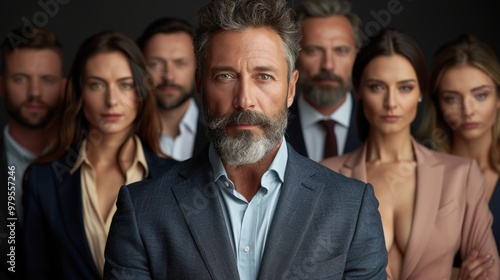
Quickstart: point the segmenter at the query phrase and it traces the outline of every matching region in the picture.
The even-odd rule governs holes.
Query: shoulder
[[[362,145],[362,146],[351,152],[345,153],[343,155],[335,157],[328,158],[321,161],[320,163],[333,170],[339,172],[341,168],[347,165],[352,168],[363,162],[361,161],[364,161],[363,153],[364,145]]]
[[[320,163],[330,169],[338,172],[351,155],[351,153],[347,153],[340,156],[327,158],[327,159],[322,160]]]
[[[426,166],[425,170],[434,174],[437,172],[442,172],[442,177],[446,179],[448,185],[458,186],[456,185],[468,186],[472,189],[481,188],[483,187],[485,180],[477,163],[474,159],[439,152],[420,146],[417,153],[417,161],[419,166]]]
[[[180,162],[168,159],[163,159],[168,166],[158,176],[148,179],[139,181],[135,183],[122,187],[135,196],[140,197],[147,197],[152,194],[170,195],[172,193],[171,189],[184,182],[193,178],[202,176],[202,174],[208,173],[209,167],[204,163],[206,162],[202,154],[184,161]]]
[[[472,159],[445,153],[429,149],[419,144],[418,143],[416,151],[417,160],[419,164],[435,164],[433,163],[445,165],[449,169],[454,169],[458,168],[460,169],[464,168],[468,169],[477,167],[477,163]]]
[[[79,172],[70,173],[75,161],[67,160],[66,154],[64,156],[52,162],[46,163],[33,163],[29,165],[25,172],[23,180],[23,188],[29,192],[48,192],[55,189],[57,185],[61,185],[65,181],[79,175]]]
[[[297,179],[302,180],[303,184],[320,185],[324,185],[327,189],[335,192],[339,190],[352,191],[352,187],[360,188],[358,189],[361,190],[367,185],[363,182],[343,175],[320,163],[314,161],[299,154],[292,150],[290,153],[288,168],[287,172],[291,173]]]
[[[154,152],[146,142],[140,139],[143,150],[145,158],[149,167],[155,169],[160,169],[169,168],[179,161],[166,157],[164,157],[160,156]]]

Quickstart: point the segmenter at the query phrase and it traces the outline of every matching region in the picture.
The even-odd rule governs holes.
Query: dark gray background
[[[26,25],[27,21],[35,25],[43,25],[54,30],[63,45],[65,54],[65,72],[67,72],[73,56],[81,41],[93,34],[106,29],[120,31],[135,39],[150,22],[160,17],[167,16],[174,16],[183,18],[195,24],[196,10],[210,1],[206,0],[124,0],[120,1],[98,0],[2,0],[0,6],[0,32],[3,40],[11,29],[19,26]],[[408,33],[414,37],[420,45],[430,63],[432,54],[439,46],[463,33],[472,33],[487,43],[500,55],[500,0],[483,1],[451,0],[440,1],[406,0],[351,0],[353,9],[363,20],[363,31],[368,35],[372,34],[382,25],[397,28]],[[376,14],[387,14],[388,5],[397,5],[399,3],[399,13],[378,21]],[[58,11],[48,13],[41,7],[43,3],[57,3]],[[302,0],[290,0],[289,5],[294,7]]]

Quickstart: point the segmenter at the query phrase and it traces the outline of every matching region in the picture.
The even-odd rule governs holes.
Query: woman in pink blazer
[[[437,110],[437,122],[436,126],[444,132],[446,136],[445,141],[440,142],[437,147],[439,151],[475,159],[486,179],[487,193],[487,198],[494,220],[492,228],[496,243],[500,244],[500,118],[500,64],[494,52],[485,44],[471,35],[463,35],[455,40],[441,47],[434,57],[430,85],[432,99]],[[478,256],[478,261],[485,258]]]
[[[365,145],[357,150],[339,157],[326,159],[322,163],[328,167],[343,174],[372,184],[379,203],[388,255],[387,279],[451,279],[453,257],[459,251],[463,259],[475,250],[481,255],[490,255],[488,262],[497,264],[488,269],[480,268],[469,271],[467,275],[472,278],[486,276],[490,279],[499,279],[500,270],[498,253],[491,230],[492,217],[485,199],[486,195],[485,181],[476,163],[472,160],[431,151],[415,141],[410,132],[411,125],[427,88],[427,74],[424,56],[415,41],[407,35],[392,29],[385,29],[364,48],[360,50],[353,68],[353,82],[358,98],[358,128]],[[442,140],[435,132],[430,136],[420,135],[422,141],[430,145]],[[433,118],[430,114],[430,120],[424,120],[420,123],[424,126]]]

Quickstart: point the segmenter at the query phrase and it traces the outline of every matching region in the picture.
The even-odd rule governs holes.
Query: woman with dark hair
[[[464,35],[440,48],[434,57],[431,75],[431,96],[437,110],[437,118],[436,127],[444,133],[443,141],[439,141],[437,147],[440,151],[476,160],[486,180],[486,197],[494,219],[492,228],[496,243],[500,245],[500,203],[500,141],[500,64],[495,54],[487,45],[470,35]],[[487,261],[483,256],[476,261],[476,266]],[[464,261],[462,265],[462,271],[468,262]]]
[[[101,279],[104,265],[104,249],[113,214],[116,210],[115,202],[121,186],[158,175],[176,162],[162,154],[159,147],[160,128],[156,113],[156,107],[151,79],[148,75],[140,50],[132,40],[122,34],[113,32],[103,32],[91,37],[82,43],[73,62],[66,89],[64,111],[60,120],[62,128],[55,143],[44,157],[30,167],[25,178],[25,230],[27,270],[27,278],[46,279]]]
[[[484,179],[476,163],[472,160],[431,151],[417,142],[411,134],[410,127],[416,115],[418,104],[424,100],[428,80],[424,56],[416,43],[410,36],[392,29],[385,29],[364,48],[360,50],[353,68],[353,81],[359,101],[358,128],[364,144],[360,149],[336,158],[325,159],[322,163],[328,167],[343,174],[372,184],[378,200],[388,254],[387,274],[389,279],[450,279],[454,255],[459,250],[464,257],[476,249],[483,255],[490,254],[493,261],[498,262],[498,253],[491,230],[491,217],[485,199]],[[500,266],[485,271],[491,279],[498,279]],[[426,129],[422,129],[421,141],[432,142],[432,138],[425,138]]]

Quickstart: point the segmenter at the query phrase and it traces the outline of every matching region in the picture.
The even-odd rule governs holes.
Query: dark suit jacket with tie
[[[106,261],[104,279],[239,279],[235,255],[225,222],[218,191],[213,179],[207,149],[198,156],[178,164],[158,178],[129,185],[121,189],[105,252]],[[280,196],[267,238],[258,279],[386,279],[387,256],[378,205],[371,185],[342,176],[300,155],[288,145],[288,161]]]
[[[290,116],[285,136],[287,140],[297,152],[304,156],[309,157],[308,155],[304,137],[300,119],[300,113],[297,100],[298,96],[297,94],[296,99],[290,108]],[[353,151],[362,145],[362,141],[360,139],[358,135],[356,121],[356,116],[357,104],[356,97],[351,93],[350,93],[353,101],[347,138],[346,139],[345,147],[343,153],[347,153]]]
[[[36,164],[31,166],[27,172],[24,197],[25,207],[26,274],[28,279],[101,279],[91,254],[86,235],[83,220],[83,215],[80,168],[73,174],[69,173],[75,163],[76,159],[74,154],[69,153],[54,162],[49,164]],[[143,144],[144,153],[149,170],[149,179],[158,176],[177,162],[171,159],[160,158],[150,149]]]

